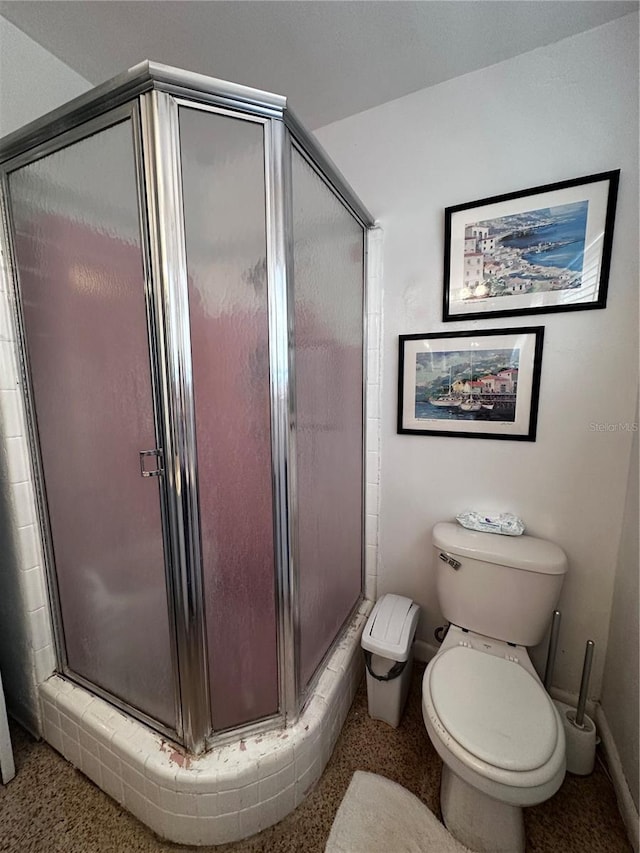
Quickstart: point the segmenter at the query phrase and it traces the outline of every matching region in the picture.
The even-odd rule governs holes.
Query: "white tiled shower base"
[[[363,672],[360,638],[372,602],[364,601],[330,658],[298,722],[289,728],[264,733],[218,747],[197,758],[183,755],[162,737],[81,688],[55,675],[39,686],[44,739],[125,808],[162,837],[178,843],[197,845],[213,845],[242,839],[280,821],[298,805],[323,772],[342,727]]]

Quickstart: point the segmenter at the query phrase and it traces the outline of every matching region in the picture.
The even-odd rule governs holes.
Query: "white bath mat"
[[[425,805],[408,790],[386,778],[368,772],[356,771],[335,817],[324,853],[469,853],[468,849],[455,840]]]

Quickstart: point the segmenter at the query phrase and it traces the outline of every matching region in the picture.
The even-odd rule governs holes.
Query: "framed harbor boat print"
[[[399,339],[399,367],[397,433],[535,441],[536,433],[544,327],[525,327],[520,328],[483,330],[465,333],[449,332],[403,335]]]
[[[443,321],[482,317],[498,317],[606,307],[606,302],[619,174],[617,170],[445,208],[445,255]]]

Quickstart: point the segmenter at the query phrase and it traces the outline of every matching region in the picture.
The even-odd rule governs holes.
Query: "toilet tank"
[[[566,556],[560,547],[548,541],[524,535],[514,537],[468,530],[455,523],[441,522],[433,528],[433,543],[438,601],[444,617],[453,624],[495,639],[526,646],[536,645],[542,640],[557,603],[567,566]]]

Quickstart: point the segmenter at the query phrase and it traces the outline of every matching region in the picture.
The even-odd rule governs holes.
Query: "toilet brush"
[[[574,722],[577,728],[581,729],[584,728],[584,715],[586,702],[594,651],[594,641],[588,640],[586,646],[578,704]]]
[[[589,716],[585,714],[585,709],[594,651],[594,641],[587,640],[577,709],[557,700],[555,704],[560,714],[565,729],[567,770],[571,773],[578,775],[587,775],[592,772],[595,761],[596,733],[595,725]]]

